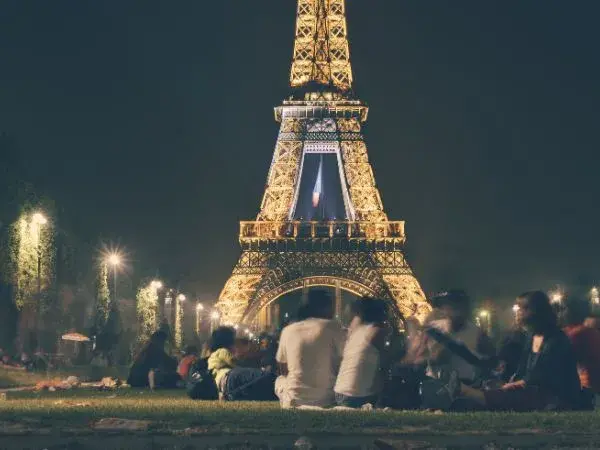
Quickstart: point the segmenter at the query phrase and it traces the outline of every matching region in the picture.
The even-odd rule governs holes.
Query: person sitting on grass
[[[369,403],[375,406],[383,385],[381,374],[382,355],[385,351],[385,343],[387,331],[384,327],[387,319],[387,306],[384,300],[364,298],[353,303],[352,310],[354,316],[349,328],[341,364],[334,389],[336,402],[340,406],[359,408]]]
[[[211,344],[211,353],[208,359],[208,368],[215,380],[221,399],[235,401],[248,400],[261,401],[274,400],[274,374],[255,368],[238,366],[234,354],[236,330],[231,327],[219,327],[212,333]]]
[[[159,388],[176,388],[180,378],[176,371],[177,367],[177,361],[166,353],[164,349],[168,336],[163,331],[158,331],[153,333],[149,341],[140,352],[135,359],[130,371],[127,382],[130,386],[138,388],[149,387],[152,389]]]
[[[434,331],[439,331],[458,344],[463,346],[477,358],[483,361],[491,361],[495,355],[495,347],[485,332],[471,321],[472,311],[471,300],[465,292],[460,290],[451,290],[435,295],[431,301],[442,317],[429,323],[429,330],[427,339],[429,352],[428,357],[429,368],[428,375],[433,378],[443,378],[453,371],[457,372],[459,379],[463,382],[470,385],[481,379],[484,375],[480,368],[460,355],[451,351],[449,347],[433,338],[439,334]]]
[[[556,315],[546,294],[540,291],[530,291],[518,297],[517,302],[523,323],[529,333],[526,346],[513,381],[504,385],[500,389],[486,390],[478,390],[461,383],[456,373],[452,374],[446,387],[449,394],[450,402],[458,398],[463,398],[474,402],[484,409],[495,411],[508,411],[563,410],[578,409],[581,401],[581,390],[574,353],[568,338],[559,328]]]
[[[198,358],[198,350],[196,346],[187,346],[184,352],[184,355],[178,365],[177,372],[182,380],[186,380],[188,377],[189,371],[191,367]]]
[[[577,362],[580,381],[584,392],[584,406],[587,399],[587,407],[593,409],[595,399],[595,395],[600,394],[600,329],[585,327],[584,322],[591,313],[591,306],[589,301],[583,298],[567,297],[562,303],[561,319],[563,330],[571,342]]]
[[[301,306],[298,316],[300,320],[287,326],[282,331],[276,357],[281,376],[276,379],[275,391],[280,400],[282,408],[290,408],[296,406],[307,406],[326,407],[335,404],[334,388],[345,342],[345,333],[338,322],[333,320],[333,300],[326,290],[310,290],[306,304]]]

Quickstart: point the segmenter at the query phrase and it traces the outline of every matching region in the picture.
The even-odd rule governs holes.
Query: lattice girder
[[[351,89],[353,79],[347,35],[347,24],[345,12],[345,0],[298,0],[294,53],[290,81],[292,87],[298,87],[312,83],[335,87],[342,91],[347,91]]]
[[[278,252],[274,251],[248,251],[243,253],[229,281],[221,294],[218,306],[226,323],[252,323],[263,308],[288,289],[284,286],[295,286],[302,280],[318,277],[327,277],[361,286],[361,292],[392,300],[402,314],[408,317],[417,314],[419,317],[430,310],[420,287],[401,251],[366,251],[362,252],[332,251],[319,252],[309,251]]]

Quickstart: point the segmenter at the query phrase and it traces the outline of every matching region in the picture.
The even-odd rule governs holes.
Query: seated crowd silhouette
[[[496,347],[490,337],[471,320],[473,313],[471,301],[465,292],[457,290],[440,293],[430,299],[433,310],[424,323],[408,319],[402,334],[395,327],[388,301],[363,297],[352,304],[353,319],[346,330],[334,318],[333,300],[326,290],[312,290],[298,312],[296,321],[285,326],[278,338],[262,334],[259,347],[237,338],[234,328],[220,327],[213,332],[210,343],[200,356],[195,346],[188,348],[179,364],[164,351],[167,334],[157,331],[140,353],[132,366],[128,383],[134,387],[167,388],[186,386],[190,397],[197,399],[236,401],[279,401],[282,408],[325,408],[332,407],[359,408],[436,409],[456,411],[492,410],[499,411],[592,410],[600,390],[600,331],[593,319],[589,300],[569,296],[559,305],[553,305],[546,294],[540,291],[526,292],[518,297],[515,326]]]

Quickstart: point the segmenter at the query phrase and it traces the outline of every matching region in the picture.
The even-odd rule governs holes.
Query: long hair
[[[558,321],[556,313],[552,306],[549,298],[547,294],[541,291],[528,291],[518,296],[518,301],[525,301],[528,312],[523,318],[525,326],[535,333],[546,334],[558,330]]]
[[[164,351],[164,346],[168,338],[167,334],[163,331],[160,330],[153,333],[150,338],[148,342],[144,345],[135,358],[136,361],[143,361],[150,358],[150,359],[154,357],[158,354],[162,354]]]
[[[236,333],[235,329],[231,327],[222,326],[213,331],[211,338],[211,343],[210,347],[211,353],[222,348],[230,349],[234,346]]]

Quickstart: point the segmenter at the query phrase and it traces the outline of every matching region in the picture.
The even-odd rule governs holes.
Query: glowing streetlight
[[[177,296],[177,300],[180,302],[184,302],[186,300],[186,296],[184,294],[180,294]]]
[[[36,230],[37,250],[37,281],[38,299],[42,298],[41,297],[41,261],[42,257],[41,236],[41,227],[47,224],[49,222],[43,213],[39,212],[35,212],[32,217],[32,223],[38,226],[34,229]]]
[[[201,303],[197,303],[196,308],[196,332],[197,336],[200,336],[201,328],[201,314],[204,309],[204,307]]]
[[[34,214],[33,215],[32,220],[34,221],[32,222],[38,225],[43,225],[47,224],[48,220],[47,219],[42,213],[38,212]]]
[[[115,268],[121,265],[122,260],[120,255],[117,253],[112,253],[110,254],[109,254],[106,261],[109,264]]]
[[[489,311],[485,310],[481,310],[483,311],[480,311],[479,316],[482,318],[488,318],[490,314],[489,315]]]
[[[556,292],[552,294],[550,299],[552,303],[559,303],[563,300],[563,296],[560,292]]]
[[[600,304],[600,292],[599,288],[594,286],[591,290],[590,292],[590,296],[591,300],[594,304]]]
[[[117,252],[113,252],[108,254],[105,260],[105,264],[112,266],[113,272],[113,302],[117,303],[117,268],[121,265],[122,261],[121,255]]]
[[[520,309],[520,306],[518,304],[514,304],[516,305],[513,305],[512,310],[514,314],[517,314]]]
[[[161,281],[155,280],[151,282],[151,287],[156,290],[162,289],[163,285]]]

